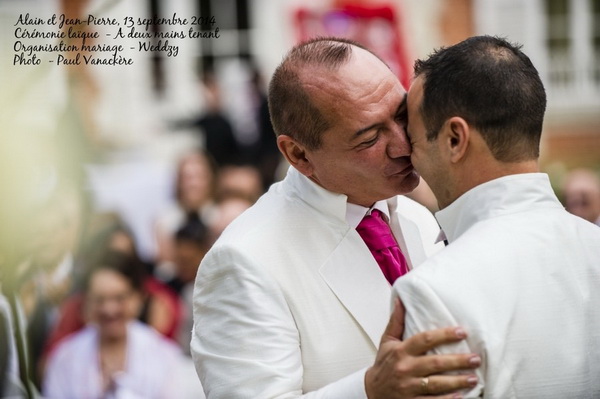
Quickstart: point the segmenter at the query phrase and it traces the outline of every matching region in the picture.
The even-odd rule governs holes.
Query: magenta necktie
[[[407,262],[398,245],[387,222],[384,219],[384,214],[375,208],[370,215],[366,215],[359,224],[356,229],[359,234],[366,244],[380,267],[387,280],[392,284],[399,277],[405,274],[408,270]]]

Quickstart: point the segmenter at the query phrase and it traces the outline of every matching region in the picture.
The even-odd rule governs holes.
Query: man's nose
[[[390,137],[387,148],[387,153],[390,158],[398,158],[408,156],[410,156],[411,152],[411,146],[407,137],[404,126],[398,124],[394,124],[394,127],[390,131]]]

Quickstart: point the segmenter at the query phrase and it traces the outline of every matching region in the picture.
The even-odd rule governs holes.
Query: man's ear
[[[279,135],[277,138],[277,144],[280,151],[289,163],[301,173],[309,178],[313,173],[313,165],[307,157],[305,146],[301,144],[289,136],[285,135]]]
[[[445,149],[449,155],[449,158],[452,163],[457,163],[464,159],[465,156],[469,147],[469,142],[471,133],[469,124],[461,117],[452,117],[445,122],[442,131],[445,137],[443,142],[446,147]]]

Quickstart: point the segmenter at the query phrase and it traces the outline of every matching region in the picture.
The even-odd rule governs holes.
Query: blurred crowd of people
[[[204,255],[231,220],[253,204],[264,190],[261,174],[255,166],[230,164],[219,167],[206,151],[196,150],[182,156],[179,162],[172,205],[157,214],[154,233],[158,250],[155,260],[140,259],[134,236],[117,213],[86,214],[85,202],[75,189],[58,196],[39,224],[44,231],[39,231],[40,245],[34,245],[37,254],[25,277],[20,279],[16,293],[26,347],[29,379],[44,396],[51,398],[113,397],[150,398],[174,397],[174,388],[178,389],[176,397],[202,397],[202,390],[189,356],[192,322],[192,289],[197,269]],[[95,381],[95,384],[77,383],[73,381]],[[24,385],[15,378],[15,385]]]
[[[155,214],[152,234],[157,255],[150,259],[141,256],[133,229],[119,212],[99,212],[94,210],[94,198],[86,183],[58,175],[32,224],[36,229],[28,232],[29,242],[14,259],[0,254],[0,397],[37,397],[36,391],[46,398],[202,398],[204,394],[190,357],[193,283],[201,260],[212,244],[231,221],[254,203],[275,180],[280,159],[268,113],[267,102],[256,75],[251,82],[256,91],[256,123],[262,134],[250,145],[237,139],[233,125],[220,105],[219,90],[214,74],[208,72],[202,80],[207,107],[197,119],[186,123],[200,135],[201,147],[192,148],[178,157],[170,204]],[[4,241],[3,251],[10,246]]]

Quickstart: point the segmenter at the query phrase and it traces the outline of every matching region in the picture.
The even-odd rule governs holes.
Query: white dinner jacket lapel
[[[418,226],[411,220],[401,215],[397,215],[397,218],[392,218],[391,223],[390,221],[391,228],[406,259],[409,265],[409,269],[425,261],[426,257],[422,243],[420,232]]]
[[[328,218],[328,224],[333,225],[342,230],[346,229],[346,233],[332,251],[326,262],[319,269],[320,274],[339,300],[371,339],[375,347],[379,346],[381,335],[388,322],[391,309],[391,286],[385,278],[368,248],[356,231],[348,226],[345,219],[347,196],[327,191],[310,180],[291,167],[288,172],[286,191],[311,207],[319,210],[319,215],[314,217]],[[393,198],[388,201],[391,217],[391,227],[404,253],[408,254],[407,259],[410,265],[421,263],[426,258],[422,244],[420,231],[416,223],[397,212],[397,198]]]
[[[404,215],[397,208],[398,199],[395,197],[387,201],[390,211],[390,226],[403,253],[409,265],[409,269],[425,261],[427,257],[423,244],[423,238],[419,226],[415,222]]]
[[[390,286],[368,248],[355,230],[350,228],[339,244],[333,251],[327,262],[320,269],[321,274],[334,293],[365,331],[377,347],[389,319],[391,302]],[[397,210],[397,199],[393,198],[388,201],[391,216],[390,225],[400,247],[404,254],[411,269],[426,260],[426,252],[423,246],[423,239],[419,225]]]
[[[368,249],[356,231],[350,229],[347,234],[333,251],[327,262],[322,265],[320,272],[325,281],[343,305],[347,309],[373,342],[376,349],[379,345],[382,334],[389,320],[390,310],[391,287],[381,272],[378,265]]]

